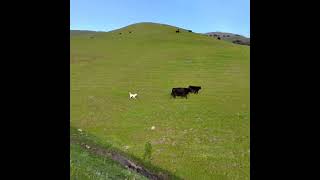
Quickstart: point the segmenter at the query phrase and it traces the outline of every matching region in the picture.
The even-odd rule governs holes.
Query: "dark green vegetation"
[[[145,149],[144,158],[142,159],[147,160],[145,159],[150,160],[151,158],[152,150],[152,146],[150,142],[147,142],[145,145]]]
[[[103,146],[110,145],[152,169],[164,169],[179,177],[186,179],[249,179],[250,139],[249,127],[250,123],[250,99],[249,95],[250,59],[250,47],[239,45],[198,34],[179,28],[180,32],[176,33],[177,27],[151,23],[139,23],[109,32],[71,36],[71,53],[70,57],[71,69],[71,127],[80,128],[93,135],[93,141]],[[202,87],[198,95],[192,94],[186,99],[180,98],[174,99],[170,97],[171,87],[186,87],[190,85],[198,85]],[[151,148],[150,160],[143,160],[146,150],[146,142],[150,142]],[[129,100],[129,91],[138,94],[137,100]],[[156,126],[154,130],[150,130],[152,126]],[[85,167],[85,163],[79,166]]]
[[[228,41],[228,42],[232,42],[237,44],[248,45],[250,46],[250,38],[249,38],[239,35],[231,33],[219,32],[209,32],[211,33],[207,33],[205,34],[211,37],[216,37],[214,38],[220,37],[222,41],[223,40]]]

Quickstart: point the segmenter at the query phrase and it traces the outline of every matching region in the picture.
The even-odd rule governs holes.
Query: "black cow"
[[[201,88],[201,86],[189,86],[188,90],[189,88],[190,90],[190,92],[193,93],[198,94],[198,92]]]
[[[175,96],[179,96],[184,97],[187,99],[187,96],[190,91],[190,89],[188,88],[172,88],[171,96],[175,98],[177,97]]]
[[[176,29],[176,33],[179,33],[180,32],[179,28],[177,31]]]

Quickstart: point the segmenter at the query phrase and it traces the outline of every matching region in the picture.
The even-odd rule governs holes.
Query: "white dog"
[[[136,97],[138,94],[137,93],[133,94],[130,92],[129,93],[130,98],[136,99]]]

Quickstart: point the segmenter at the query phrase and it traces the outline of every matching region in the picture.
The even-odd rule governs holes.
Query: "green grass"
[[[110,159],[97,156],[89,153],[82,149],[79,145],[71,144],[70,151],[70,171],[71,179],[78,180],[95,180],[102,179],[100,180],[113,179],[126,179],[146,180],[146,178],[138,174],[126,169],[122,167],[118,164]]]
[[[249,95],[250,59],[250,47],[233,44],[202,35],[181,30],[181,33],[175,33],[175,27],[150,23],[139,23],[110,32],[97,34],[94,39],[84,35],[71,37],[71,126],[84,129],[94,135],[101,144],[109,144],[139,159],[143,159],[146,142],[150,142],[152,146],[151,163],[155,166],[169,171],[176,175],[185,179],[249,179],[250,157],[250,134],[249,130],[250,120],[250,99]],[[198,95],[190,95],[187,100],[178,98],[174,99],[170,98],[171,87],[185,87],[189,85],[201,85],[202,89]],[[138,100],[129,100],[129,91],[138,94]],[[156,126],[155,130],[151,130],[151,126]]]
[[[111,158],[110,155],[106,155],[107,152],[117,154],[123,157],[128,160],[133,162],[139,166],[146,167],[148,171],[155,175],[163,177],[167,177],[167,179],[180,180],[181,178],[166,170],[153,165],[150,162],[152,151],[152,146],[150,143],[146,143],[145,148],[145,154],[147,159],[142,159],[131,154],[128,154],[124,151],[115,147],[110,144],[105,142],[101,142],[100,139],[89,133],[85,131],[80,132],[71,126],[70,133],[71,146],[79,148],[83,152],[88,155],[89,155],[86,151],[90,152],[90,155],[91,156],[102,159],[107,159],[109,163],[113,161],[108,160]],[[77,160],[79,156],[73,156],[73,159],[79,162],[77,166],[87,167],[86,161],[81,160]],[[81,171],[74,171],[77,173],[72,173],[71,176],[72,178],[81,177]],[[99,163],[92,163],[88,166],[99,166]],[[104,169],[102,172],[110,173],[108,169]],[[110,172],[114,174],[120,172],[116,168],[115,172]],[[77,149],[71,148],[72,153]],[[92,148],[86,150],[87,145]],[[106,165],[100,163],[101,168]],[[134,170],[132,174],[137,174]],[[94,180],[94,173],[92,176]],[[118,163],[112,163],[117,165]],[[105,153],[100,153],[104,151]],[[107,164],[106,166],[111,166]],[[82,150],[81,148],[82,145]],[[75,164],[70,164],[73,165]]]

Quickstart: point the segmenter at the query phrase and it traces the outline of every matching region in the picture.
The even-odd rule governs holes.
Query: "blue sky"
[[[167,24],[179,27],[193,30],[195,32],[202,33],[215,31],[228,32],[244,35],[248,37],[250,36],[250,0],[70,0],[70,29],[75,30],[85,30],[108,31],[120,28],[134,23],[143,22],[151,22]]]

